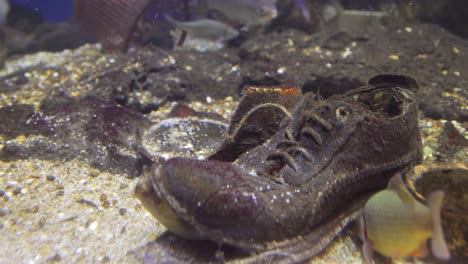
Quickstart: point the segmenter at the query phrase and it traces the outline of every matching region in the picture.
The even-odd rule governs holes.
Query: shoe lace
[[[299,170],[296,160],[297,155],[301,155],[306,161],[311,162],[312,158],[309,152],[301,145],[300,138],[305,137],[311,138],[316,145],[321,146],[323,145],[323,140],[321,135],[316,128],[320,127],[325,131],[331,131],[333,128],[332,124],[313,111],[304,112],[299,128],[295,134],[286,128],[284,135],[285,140],[278,142],[275,147],[276,151],[267,156],[266,160],[269,161],[264,169],[257,172],[262,175],[269,176],[273,175],[274,172],[286,165],[290,167],[295,171]]]

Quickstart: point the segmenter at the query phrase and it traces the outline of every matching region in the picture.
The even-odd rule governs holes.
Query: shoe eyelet
[[[340,107],[336,109],[336,117],[338,121],[343,122],[347,121],[350,115],[350,114],[349,110],[344,107]]]

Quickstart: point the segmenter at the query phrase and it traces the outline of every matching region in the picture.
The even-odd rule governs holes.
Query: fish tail
[[[371,244],[369,240],[365,240],[363,244],[362,255],[363,253],[364,262],[367,264],[372,264],[374,263],[373,258],[373,250]]]
[[[187,37],[187,33],[185,30],[181,29],[179,30],[181,30],[180,34],[176,34],[172,36],[176,39],[174,39],[174,49],[179,48],[183,46]],[[177,27],[180,27],[180,22],[168,14],[166,13],[165,12],[164,17],[168,23],[172,24]]]
[[[176,45],[178,47],[182,47],[184,44],[187,37],[187,33],[186,31],[182,31],[182,32],[179,39],[177,40]]]
[[[441,209],[444,196],[444,192],[439,190],[431,193],[428,200],[428,203],[431,210],[433,227],[433,234],[431,242],[431,246],[433,255],[438,258],[442,260],[449,260],[451,256],[444,238],[441,222]]]

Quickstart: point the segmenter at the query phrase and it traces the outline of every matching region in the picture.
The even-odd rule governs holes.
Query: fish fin
[[[371,244],[371,243],[369,240],[365,239],[363,244],[362,251],[363,256],[364,260],[365,263],[370,264],[374,263],[373,260],[373,250]]]
[[[361,236],[362,236],[363,243],[362,248],[362,252],[363,258],[365,263],[372,264],[373,262],[373,251],[372,247],[371,242],[368,238],[367,231],[366,219],[364,214],[363,213],[362,218],[359,219],[359,225],[362,232]]]
[[[174,39],[174,44],[173,49],[175,49],[183,47],[187,37],[187,32],[179,27],[179,26],[181,22],[177,20],[168,14],[164,14],[164,18],[165,18],[167,22],[175,26],[176,28],[176,30],[171,34]]]
[[[187,33],[186,31],[182,31],[181,35],[180,36],[180,37],[175,44],[178,48],[183,47],[184,44],[187,37]]]
[[[396,173],[389,181],[387,185],[387,188],[396,192],[403,203],[412,207],[416,206],[415,205],[415,200],[414,198],[408,190],[403,180],[401,173]]]
[[[176,27],[174,30],[170,31],[170,34],[173,39],[173,49],[176,50],[182,47],[184,47],[187,37],[187,32],[183,30]]]
[[[449,260],[451,256],[444,238],[441,222],[441,209],[444,196],[444,192],[440,190],[439,191],[435,191],[430,194],[428,199],[428,203],[431,210],[432,217],[433,231],[431,243],[431,247],[433,255],[439,259],[444,260]]]
[[[402,177],[401,173],[396,173],[389,181],[387,185],[387,188],[395,191],[399,190],[404,183]]]
[[[425,257],[428,253],[428,251],[426,243],[428,241],[423,241],[419,247],[419,248],[409,254],[409,256],[421,258],[421,257]]]

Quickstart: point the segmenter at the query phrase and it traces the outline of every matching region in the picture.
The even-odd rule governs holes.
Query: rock
[[[128,108],[123,107],[112,101],[93,97],[73,98],[61,95],[51,95],[43,100],[39,112],[34,112],[32,106],[23,105],[1,108],[0,112],[5,113],[1,115],[1,134],[8,138],[12,138],[19,135],[25,135],[25,139],[6,141],[4,146],[0,153],[0,160],[10,160],[37,157],[45,159],[51,159],[68,160],[76,158],[81,158],[86,160],[95,167],[101,170],[116,173],[124,173],[129,177],[135,177],[142,172],[143,164],[148,161],[140,146],[140,142],[143,130],[149,126],[149,121],[139,113]]]
[[[290,30],[255,35],[240,46],[240,55],[243,60],[241,72],[244,77],[244,84],[276,84],[291,80],[303,88],[303,92],[312,91],[327,95],[334,93],[338,90],[363,84],[371,76],[385,72],[410,75],[420,83],[420,108],[425,116],[431,118],[464,121],[468,120],[468,110],[464,109],[468,95],[466,74],[463,69],[468,69],[468,41],[452,34],[435,25],[427,24],[414,24],[407,30],[396,27],[383,28],[370,26],[360,34],[336,33],[331,35],[325,31],[312,36],[300,31]]]

